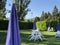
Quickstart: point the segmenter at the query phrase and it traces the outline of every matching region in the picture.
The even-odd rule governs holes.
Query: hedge
[[[6,20],[0,20],[0,30],[7,30],[8,28],[8,21]]]
[[[33,27],[33,22],[20,22],[19,20],[19,25],[20,29],[32,29]]]
[[[58,21],[53,21],[49,22],[47,22],[47,27],[49,23],[50,23],[51,27],[53,27],[54,31],[58,31],[56,30],[57,22]]]
[[[36,24],[38,29],[41,30],[47,30],[49,22],[51,25],[51,27],[55,28],[54,29],[55,32],[56,30],[57,21],[45,22],[47,21],[38,21]],[[19,28],[22,29],[33,29],[33,22],[25,22],[19,21]],[[0,20],[0,30],[7,30],[8,28],[8,22],[10,21],[6,20]]]
[[[55,28],[54,29],[54,31],[58,31],[56,30],[57,22],[58,21],[52,21],[51,23],[51,27]]]
[[[33,22],[23,22],[19,21],[19,28],[22,29],[32,29],[33,27]],[[7,30],[8,28],[8,22],[10,21],[6,20],[0,20],[0,30]]]
[[[47,25],[46,22],[47,21],[38,21],[36,24],[38,29],[41,30],[47,30],[47,26],[45,25]]]
[[[36,23],[38,29],[40,30],[44,30],[45,31],[46,30],[47,32],[48,25],[50,22],[51,26],[52,28],[53,26],[54,31],[58,31],[56,30],[57,22],[58,21],[53,21],[49,22],[45,21],[40,21]]]

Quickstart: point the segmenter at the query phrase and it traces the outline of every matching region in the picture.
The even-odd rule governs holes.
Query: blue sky
[[[28,13],[25,18],[28,19],[30,19],[34,17],[39,16],[40,18],[42,11],[46,12],[50,11],[48,12],[52,12],[55,5],[56,5],[60,12],[60,0],[31,0],[30,4],[29,4],[28,8],[32,10],[29,12]],[[7,9],[11,10],[11,6],[9,6],[9,2],[12,6],[12,0],[7,0],[6,9]],[[7,17],[9,17],[9,15],[11,14],[7,13]]]

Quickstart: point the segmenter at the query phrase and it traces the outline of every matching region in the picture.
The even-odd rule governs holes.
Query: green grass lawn
[[[35,41],[30,41],[29,42],[28,37],[31,33],[31,30],[23,30],[19,31],[21,32],[21,41],[22,45],[60,45],[60,38],[55,38],[55,33],[57,32],[52,32],[42,31],[42,33],[44,36],[43,41],[39,41],[33,42]],[[0,31],[0,45],[5,45],[6,39],[6,33],[7,35],[6,31]]]

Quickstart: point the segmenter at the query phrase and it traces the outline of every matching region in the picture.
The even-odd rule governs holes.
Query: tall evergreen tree
[[[46,18],[44,19],[48,19],[48,14],[46,12],[44,17]]]
[[[48,12],[47,16],[48,14],[48,20],[49,22],[52,18],[52,16],[50,12]]]
[[[44,14],[45,16],[45,12],[43,10],[40,18],[40,20],[44,20],[45,19]]]
[[[55,17],[58,13],[58,8],[55,6],[53,10],[53,14]]]
[[[58,20],[60,21],[60,10],[57,15]]]
[[[58,8],[55,6],[53,10],[53,13],[52,14],[54,19],[56,20],[58,13]]]

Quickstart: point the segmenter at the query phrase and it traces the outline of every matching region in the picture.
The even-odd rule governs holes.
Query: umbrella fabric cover
[[[56,27],[57,31],[59,30],[60,32],[60,24],[58,23]]]
[[[36,30],[37,29],[36,24],[36,20],[35,18],[33,25],[33,30]]]
[[[16,8],[14,3],[13,2],[11,13],[9,21],[8,31],[7,34],[6,45],[21,45],[20,36],[19,30],[18,19],[16,12]]]

